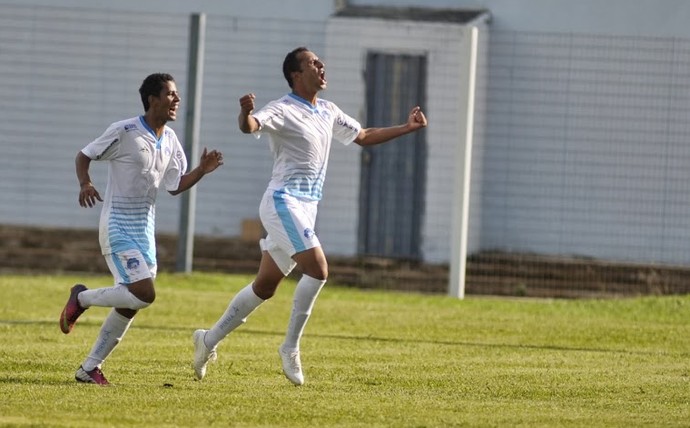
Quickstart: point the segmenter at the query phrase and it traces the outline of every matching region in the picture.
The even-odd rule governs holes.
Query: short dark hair
[[[167,73],[154,73],[145,78],[139,90],[144,109],[144,111],[148,111],[149,105],[148,97],[152,95],[158,97],[162,90],[165,83],[170,81],[174,82],[173,76]]]
[[[298,57],[300,53],[305,52],[310,50],[305,47],[298,47],[293,50],[287,54],[284,60],[283,65],[283,72],[284,76],[287,81],[290,88],[293,88],[293,83],[291,73],[298,71],[301,71],[300,62]]]

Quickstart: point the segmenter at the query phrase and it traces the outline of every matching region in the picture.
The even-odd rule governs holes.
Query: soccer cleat
[[[81,284],[76,284],[71,289],[69,298],[61,314],[59,321],[61,331],[65,334],[70,333],[74,325],[79,317],[86,309],[79,304],[77,296],[83,291],[87,290],[87,287]]]
[[[294,384],[298,386],[304,384],[304,379],[301,366],[300,351],[287,349],[282,346],[279,349],[279,354],[281,358],[283,371],[286,377]]]
[[[75,374],[75,378],[77,382],[85,383],[89,383],[96,384],[104,386],[110,385],[99,367],[97,367],[90,371],[85,371],[81,365]]]
[[[202,380],[206,373],[207,364],[216,360],[217,358],[216,348],[209,350],[205,344],[204,340],[207,330],[200,329],[193,332],[194,352],[194,357],[193,366],[197,380]]]

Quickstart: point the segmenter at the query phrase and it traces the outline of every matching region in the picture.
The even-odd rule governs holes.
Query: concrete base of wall
[[[679,294],[690,293],[690,268],[634,265],[586,259],[496,252],[486,252],[470,256],[468,263],[466,294],[535,297],[576,298]],[[100,253],[97,230],[61,229],[0,225],[0,272],[30,274],[85,273],[109,275],[109,271]],[[358,259],[329,257],[329,283],[365,289],[381,289],[443,294],[447,293],[448,267],[372,257],[363,257]],[[195,271],[253,274],[257,271],[261,255],[258,243],[238,238],[197,237],[195,241],[194,266]],[[159,272],[174,272],[177,238],[171,235],[158,235]],[[298,279],[299,272],[291,274]]]

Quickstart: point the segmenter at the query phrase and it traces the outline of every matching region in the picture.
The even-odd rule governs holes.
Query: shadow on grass
[[[689,353],[671,353],[655,351],[646,351],[619,349],[576,347],[549,345],[519,344],[491,343],[460,341],[414,339],[376,336],[372,335],[344,335],[309,333],[310,337],[344,340],[382,342],[438,345],[447,346],[459,346],[516,349],[526,349],[560,351],[585,352],[637,355],[676,355],[682,357],[690,357]],[[55,321],[35,320],[0,320],[0,325],[27,325],[54,326],[58,334],[59,328],[57,318]],[[194,326],[158,326],[142,324],[138,324],[133,328],[144,330],[175,331],[191,333],[198,327]],[[242,328],[232,334],[241,334],[275,336],[284,336],[284,332],[251,329],[247,328]],[[84,321],[80,323],[81,326],[100,327],[101,323]]]
[[[80,385],[89,385],[91,384],[80,383],[76,382],[73,378],[64,380],[51,380],[43,378],[38,377],[34,377],[0,376],[0,384],[10,384],[33,385],[37,385],[42,387],[47,386],[71,386],[75,384]]]

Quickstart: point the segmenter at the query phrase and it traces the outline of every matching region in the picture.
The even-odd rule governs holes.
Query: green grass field
[[[0,398],[0,426],[127,427],[285,426],[434,427],[461,426],[591,427],[690,426],[690,296],[653,297],[616,300],[527,300],[470,296],[462,301],[440,296],[354,290],[330,284],[323,290],[301,343],[306,385],[295,388],[282,374],[277,352],[287,322],[294,282],[284,282],[276,296],[258,309],[243,326],[220,343],[218,361],[211,365],[203,382],[193,380],[191,332],[212,326],[236,291],[248,283],[251,277],[205,274],[181,275],[161,274],[157,281],[158,301],[138,315],[130,331],[102,369],[114,386],[77,385],[72,375],[88,351],[109,308],[88,309],[69,336],[61,333],[56,322],[72,284],[81,281],[94,288],[108,285],[111,277],[35,276],[0,276]]]

